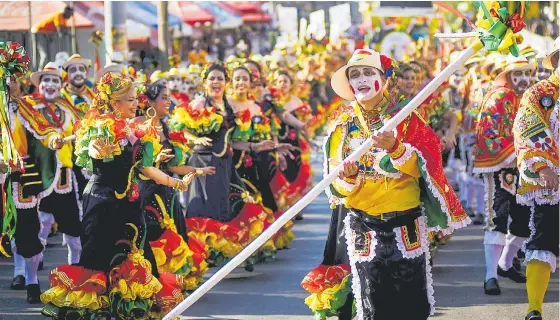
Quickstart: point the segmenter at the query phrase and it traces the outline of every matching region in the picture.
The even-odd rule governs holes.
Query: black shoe
[[[38,266],[38,271],[40,271],[44,269],[44,262],[42,261],[41,260]]]
[[[254,265],[252,264],[247,263],[245,266],[245,270],[248,272],[253,272],[254,270]]]
[[[299,213],[295,216],[295,220],[298,221],[300,221],[304,219],[303,216],[303,215],[301,212]]]
[[[31,284],[26,286],[27,292],[27,302],[31,304],[37,304],[41,303],[40,297],[41,293],[40,287],[39,284]]]
[[[491,278],[484,283],[484,288],[485,294],[490,295],[500,295],[501,293],[500,286],[499,288],[498,280],[495,278]]]
[[[525,320],[542,320],[542,316],[541,313],[535,310],[536,311],[531,311],[525,318]]]
[[[482,215],[483,214],[476,214],[474,218],[472,219],[473,225],[482,225],[484,223],[484,219]]]
[[[25,277],[21,275],[17,275],[13,280],[11,286],[10,285],[11,290],[24,290],[25,288]]]
[[[515,256],[513,260],[513,264],[512,269],[513,267],[516,271],[521,272],[521,262],[519,258],[516,257]]]
[[[507,270],[504,270],[498,266],[498,272],[497,272],[499,276],[508,278],[517,283],[526,283],[526,277],[519,271],[512,267],[506,271]]]

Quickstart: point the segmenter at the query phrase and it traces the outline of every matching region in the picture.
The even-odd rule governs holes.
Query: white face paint
[[[536,72],[536,76],[538,81],[545,80],[543,79],[547,79],[551,76],[552,72],[552,71],[543,67],[542,62],[543,61],[540,61]]]
[[[349,68],[348,73],[349,82],[352,90],[357,101],[366,101],[370,100],[378,94],[382,89],[382,85],[381,72],[375,68],[366,66],[358,66]]]
[[[81,64],[70,64],[67,69],[69,80],[72,85],[77,88],[82,88],[85,83],[87,76],[87,71],[88,71],[85,65]]]
[[[514,71],[509,73],[510,79],[513,86],[514,91],[519,94],[523,93],[523,92],[529,88],[531,81],[533,71],[531,70],[525,70],[523,71]]]
[[[183,80],[182,80],[179,87],[179,91],[182,93],[187,94],[188,90],[188,86],[187,81],[189,81],[185,79]]]
[[[47,100],[50,101],[54,100],[60,96],[60,91],[62,86],[62,82],[60,77],[52,75],[43,75],[40,80],[39,89],[40,94]]]
[[[458,86],[460,85],[462,81],[464,76],[464,72],[460,70],[458,70],[450,77],[450,81],[453,85]]]
[[[172,91],[178,91],[181,85],[181,78],[178,76],[170,76],[168,79],[168,80],[169,89]]]
[[[200,74],[196,73],[190,73],[189,76],[192,80],[193,82],[193,86],[198,86],[200,84],[201,80]]]

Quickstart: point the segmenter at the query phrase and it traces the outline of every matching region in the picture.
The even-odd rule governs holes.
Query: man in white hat
[[[171,95],[172,108],[182,103],[189,103],[189,98],[187,94],[181,92],[181,87],[183,83],[182,78],[181,71],[177,68],[171,68],[167,73],[167,79],[169,88]]]
[[[524,93],[519,110],[513,124],[513,130],[518,169],[520,173],[519,186],[517,190],[517,199],[518,203],[531,207],[530,223],[532,232],[526,244],[526,256],[525,256],[527,280],[526,284],[529,303],[526,320],[542,320],[542,303],[550,280],[550,273],[555,272],[557,259],[559,252],[559,193],[559,179],[560,107],[560,70],[558,66],[559,61],[560,38],[556,38],[554,50],[544,58],[542,65],[552,70],[552,74],[549,78],[539,82]]]
[[[387,88],[393,81],[393,63],[391,59],[369,49],[360,49],[355,52],[347,64],[336,71],[331,78],[332,89],[343,99],[352,101],[351,105],[339,108],[332,116],[333,124],[325,142],[325,154],[326,170],[331,171],[370,136],[374,141],[372,148],[356,162],[345,162],[337,178],[328,190],[330,201],[334,204],[342,204],[350,210],[345,221],[347,247],[352,273],[352,291],[356,301],[356,309],[359,319],[390,319],[425,320],[434,310],[432,279],[429,263],[429,249],[428,232],[439,230],[446,234],[467,225],[468,219],[443,172],[439,139],[415,112],[404,121],[392,132],[373,133],[383,126],[383,122],[392,117],[405,105],[407,101],[397,101],[389,95]],[[394,308],[396,301],[403,304],[401,308]],[[429,217],[422,216],[423,208]]]
[[[77,182],[73,169],[73,144],[58,138],[52,142],[54,147],[60,150],[48,152],[48,165],[42,173],[44,178],[43,184],[50,183],[40,195],[39,214],[42,226],[39,236],[46,244],[48,235],[55,221],[63,235],[63,242],[67,244],[69,252],[68,257],[69,264],[78,263],[81,249],[80,238],[82,232],[81,219],[81,208],[79,191],[75,186]],[[22,103],[41,114],[47,121],[45,125],[52,127],[60,136],[67,137],[72,135],[74,123],[81,118],[78,110],[73,107],[72,103],[60,94],[62,87],[62,70],[56,67],[53,63],[49,62],[42,71],[32,72],[31,79],[32,83],[39,88],[39,92],[25,97],[21,99]]]
[[[40,268],[45,241],[39,237],[41,226],[37,211],[41,196],[55,182],[40,174],[52,170],[53,160],[53,151],[62,148],[62,136],[50,125],[45,117],[28,103],[22,100],[34,101],[31,97],[18,98],[12,96],[9,104],[12,129],[14,136],[14,143],[19,155],[24,159],[25,172],[13,171],[7,177],[4,187],[12,186],[11,192],[16,211],[16,223],[14,237],[11,242],[11,248],[14,258],[14,278],[10,287],[13,291],[27,289],[27,303],[40,303],[40,290],[37,273]],[[51,74],[58,74],[60,70],[54,69]],[[54,150],[49,152],[47,148]]]
[[[476,126],[477,140],[474,151],[474,164],[473,173],[482,175],[487,198],[485,212],[486,221],[484,242],[486,266],[486,273],[484,285],[485,294],[498,296],[501,292],[498,281],[498,275],[509,278],[518,283],[526,282],[525,276],[513,265],[513,261],[525,240],[529,237],[529,209],[517,204],[515,198],[517,184],[519,177],[519,172],[515,166],[516,157],[512,131],[513,121],[517,112],[522,94],[528,89],[536,66],[528,62],[526,58],[522,56],[516,58],[512,56],[506,62],[505,68],[497,75],[492,87],[485,96],[479,113]],[[511,223],[507,222],[511,217]]]
[[[87,84],[87,77],[91,64],[91,60],[83,58],[78,54],[73,54],[62,66],[67,74],[67,82],[61,90],[61,94],[72,103],[73,106],[80,111],[80,115],[83,116],[89,109],[95,96],[93,89]]]

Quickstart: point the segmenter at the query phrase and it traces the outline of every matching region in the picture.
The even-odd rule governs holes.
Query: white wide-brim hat
[[[37,87],[39,86],[41,76],[46,75],[52,75],[60,77],[62,80],[62,70],[53,62],[48,62],[45,66],[42,71],[33,72],[31,75],[31,83]]]
[[[505,61],[505,68],[496,76],[496,80],[504,78],[508,73],[516,71],[523,71],[530,70],[535,71],[536,67],[534,63],[530,63],[524,56],[515,57],[511,56]]]
[[[378,69],[383,75],[383,70],[379,53],[370,49],[358,49],[353,54],[347,64],[335,71],[331,78],[331,86],[335,93],[345,100],[354,100],[355,98],[350,86],[346,73],[347,69],[353,66],[369,66]]]
[[[126,69],[125,68],[124,65],[117,63],[110,63],[100,70],[95,74],[95,80],[96,84],[106,73],[114,73],[122,75],[127,71],[122,71]]]
[[[89,59],[84,58],[80,55],[79,54],[75,54],[68,58],[68,60],[61,66],[65,69],[67,69],[69,65],[74,64],[81,64],[88,68],[91,66],[91,60]]]
[[[560,37],[557,37],[554,43],[554,46],[552,52],[547,55],[545,59],[544,57],[543,63],[542,63],[545,68],[552,70],[554,69],[552,62],[552,58],[559,59],[558,57],[553,56],[557,55],[560,50]],[[555,62],[558,64],[558,61]]]

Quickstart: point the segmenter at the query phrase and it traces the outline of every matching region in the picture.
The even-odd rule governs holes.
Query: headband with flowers
[[[113,74],[109,72],[102,76],[98,83],[96,87],[97,94],[94,100],[94,107],[101,109],[108,109],[109,96],[115,92],[123,88],[130,80],[122,76],[117,74]]]
[[[202,79],[206,79],[210,71],[210,70],[214,69],[214,66],[216,66],[225,71],[225,75],[226,81],[229,81],[230,77],[229,76],[229,71],[225,64],[224,63],[220,61],[215,61],[217,62],[210,63],[205,65],[201,72],[201,75]]]

